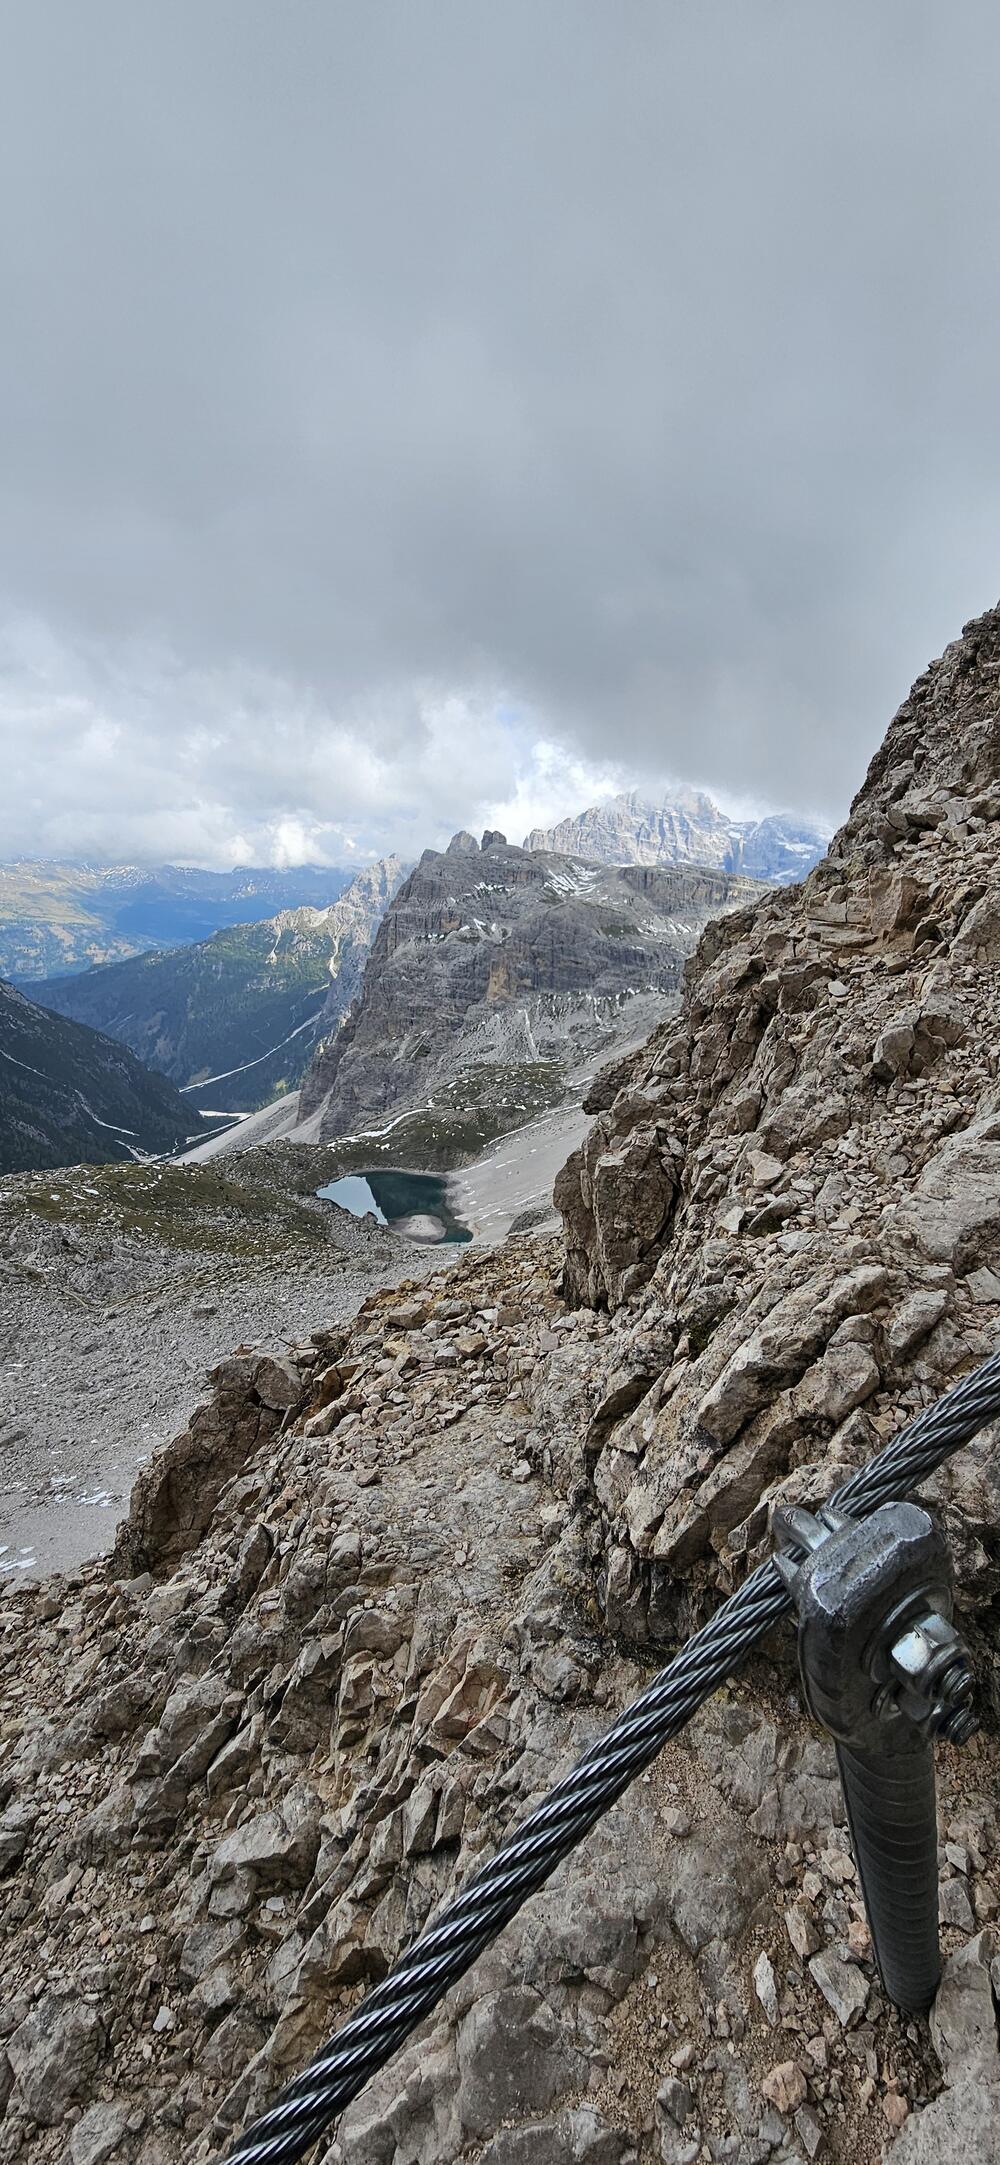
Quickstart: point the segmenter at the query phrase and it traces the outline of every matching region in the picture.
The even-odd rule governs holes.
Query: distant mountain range
[[[341,869],[305,866],[282,869],[239,867],[223,874],[173,864],[151,869],[122,866],[99,868],[78,864],[23,860],[0,866],[0,975],[30,988],[32,982],[141,953],[207,938],[222,928],[275,916],[281,910],[307,905],[323,909],[337,900],[353,875]]]
[[[392,856],[360,872],[331,907],[287,909],[266,920],[227,927],[207,940],[38,982],[30,991],[42,1006],[107,1033],[184,1091],[194,1127],[198,1109],[250,1111],[299,1083],[319,1034],[330,1035],[356,994],[374,934],[408,868]]]
[[[633,792],[616,796],[546,830],[534,829],[523,844],[528,851],[556,851],[612,865],[695,863],[728,872],[739,872],[774,886],[799,882],[826,851],[832,829],[785,814],[773,814],[757,820],[730,819],[705,793],[680,788],[658,802]]]
[[[214,873],[170,865],[148,870],[24,861],[0,867],[0,979],[12,977],[26,999],[4,984],[0,1020],[0,1170],[171,1150],[197,1130],[201,1113],[249,1113],[302,1084],[301,1112],[327,1140],[429,1103],[435,1108],[427,1149],[451,1159],[560,1094],[574,1063],[638,1025],[637,1005],[676,991],[683,962],[708,918],[752,900],[759,883],[786,885],[801,878],[825,852],[826,831],[787,815],[735,821],[702,793],[682,789],[656,803],[633,791],[530,835],[521,851],[497,834],[456,836],[446,852],[426,851],[415,873],[392,856],[355,875],[313,867]]]
[[[0,1174],[77,1163],[102,1163],[173,1151],[200,1125],[172,1083],[149,1073],[131,1053],[107,1037],[41,1009],[7,984],[0,983]]]

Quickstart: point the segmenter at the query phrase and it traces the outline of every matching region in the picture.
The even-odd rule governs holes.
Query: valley
[[[422,1249],[313,1196],[327,1153],[255,1152],[227,1161],[225,1171],[152,1164],[78,1167],[0,1180],[0,1457],[5,1475],[0,1510],[0,1583],[69,1568],[110,1548],[138,1471],[183,1428],[204,1393],[208,1371],[240,1345],[254,1345],[280,1361],[288,1347],[354,1311],[375,1287],[427,1267]]]
[[[376,929],[407,868],[391,857],[364,868],[331,907],[284,909],[279,915],[228,927],[207,940],[33,983],[30,993],[40,1004],[117,1038],[150,1068],[168,1077],[184,1093],[192,1113],[253,1110],[300,1081],[320,1032],[333,1030],[354,999]]]
[[[129,1051],[109,1038],[33,1004],[14,989],[0,982],[0,1174],[46,1166],[131,1159],[180,1150],[202,1124],[173,1085],[144,1067]]]
[[[552,1190],[557,1173],[590,1125],[582,1105],[595,1080],[593,1059],[561,1076],[557,1103],[529,1090],[503,1101],[503,1078],[492,1076],[501,1101],[485,1114],[483,1099],[403,1115],[385,1131],[323,1144],[294,1124],[295,1094],[194,1148],[180,1162],[72,1166],[0,1180],[0,1447],[6,1486],[0,1510],[0,1586],[75,1566],[110,1549],[137,1474],[188,1422],[212,1368],[239,1345],[279,1358],[312,1331],[347,1316],[379,1286],[457,1265],[469,1239],[488,1251],[513,1235],[555,1230]],[[637,1050],[642,1034],[617,1042],[620,1058]],[[284,1116],[285,1134],[268,1133],[269,1115]]]
[[[241,866],[226,874],[173,864],[151,869],[126,865],[102,867],[24,859],[0,865],[0,976],[27,985],[55,974],[64,975],[154,949],[205,939],[223,927],[268,917],[287,907],[328,907],[350,882],[350,871],[305,865],[285,871]]]
[[[625,1002],[564,1039],[559,1096],[492,1143],[426,1135],[427,1149],[455,1150],[447,1193],[472,1242],[422,1247],[315,1195],[337,1177],[398,1174],[439,1093],[372,1070],[374,1016],[399,1017],[398,987],[428,950],[440,1019],[426,1061],[454,1083],[490,1009],[480,979],[535,939],[450,928],[420,906],[485,868],[435,856],[378,935],[355,1020],[365,1062],[345,1095],[365,1117],[324,1141],[341,1069],[332,1061],[306,1121],[281,1100],[182,1163],[27,1174],[0,1182],[5,1449],[18,1486],[0,1563],[8,1699],[1,1738],[13,1975],[45,1982],[11,2002],[7,2127],[46,2165],[93,2145],[129,2165],[208,2165],[352,2012],[434,1912],[768,1550],[774,1506],[817,1503],[996,1348],[1000,1314],[1000,855],[1000,609],[975,622],[912,689],[827,855],[805,881],[711,913],[638,1045],[615,1035]],[[997,1422],[950,1459],[927,1492],[946,1530],[983,1733],[939,1754],[941,1987],[929,2027],[890,2008],[876,1963],[829,1740],[803,1713],[792,1632],[779,1629],[693,1719],[339,2122],[333,2153],[375,2165],[465,2156],[488,2165],[689,2165],[695,2151],[744,2164],[829,2156],[832,2165],[989,2155],[979,2136],[1000,2088],[991,1970],[997,1955]],[[566,984],[509,991],[503,1049],[582,1009]],[[574,917],[538,967],[563,975],[594,921]]]

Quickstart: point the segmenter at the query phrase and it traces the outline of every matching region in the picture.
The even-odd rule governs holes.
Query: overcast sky
[[[894,707],[924,663],[1000,592],[1000,16],[985,0],[291,0],[17,0],[0,11],[0,853],[277,860],[417,848],[487,819],[520,833],[617,785],[677,777],[735,799],[841,816]]]

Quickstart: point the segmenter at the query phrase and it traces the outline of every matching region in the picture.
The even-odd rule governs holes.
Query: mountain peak
[[[740,872],[773,885],[790,885],[801,879],[826,851],[830,830],[790,814],[771,814],[759,819],[737,819],[724,814],[707,794],[681,786],[655,801],[634,790],[601,802],[547,830],[536,828],[524,839],[528,851],[553,851],[607,864],[696,863],[726,872]]]

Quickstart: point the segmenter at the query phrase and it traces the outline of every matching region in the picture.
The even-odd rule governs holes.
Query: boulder
[[[95,2104],[85,2111],[74,2127],[70,2142],[71,2165],[101,2165],[121,2147],[127,2131],[129,2115],[124,2107],[114,2102]]]
[[[458,2031],[459,2090],[456,2102],[466,2136],[490,2136],[504,2120],[527,2109],[544,2112],[586,2081],[589,2063],[563,2034],[549,2006],[533,1991],[514,1986],[477,2002]]]
[[[26,2114],[44,2128],[60,2125],[73,2103],[86,2096],[102,2056],[106,2040],[104,2024],[97,2010],[77,1996],[61,1998],[52,1993],[45,1996],[8,2039],[7,2052],[15,2080],[15,2096]]]

